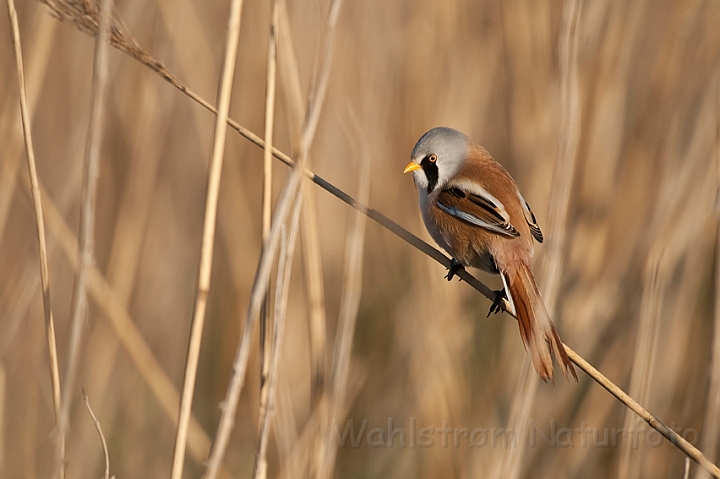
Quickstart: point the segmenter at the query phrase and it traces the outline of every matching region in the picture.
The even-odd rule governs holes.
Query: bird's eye
[[[428,156],[428,160],[433,163],[435,163],[437,160],[437,156],[434,154],[432,154]]]

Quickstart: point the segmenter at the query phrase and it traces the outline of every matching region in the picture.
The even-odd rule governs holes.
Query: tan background
[[[646,391],[640,401],[669,425],[672,421],[700,447],[706,427],[714,329],[717,166],[720,76],[720,1],[585,0],[579,15],[577,53],[580,116],[577,157],[561,254],[562,272],[554,317],[564,340],[626,390],[643,366]],[[327,99],[311,154],[312,169],[324,178],[354,195],[360,161],[371,161],[370,205],[425,239],[412,180],[401,174],[415,140],[437,124],[458,128],[483,145],[514,175],[547,235],[554,168],[568,134],[561,100],[563,1],[351,1],[342,6]],[[197,271],[213,117],[131,58],[112,49],[98,199],[96,262],[176,389],[181,387]],[[484,319],[490,303],[463,283],[443,281],[444,269],[373,222],[368,222],[364,254],[364,280],[351,366],[350,418],[374,428],[416,427],[507,428],[525,355],[514,319],[503,315]],[[17,84],[6,13],[0,15],[0,477],[48,477],[51,473],[54,423],[39,279],[37,242],[19,121]],[[53,20],[42,3],[23,0],[18,7],[39,176],[69,227],[77,234],[85,136],[87,128],[94,42],[70,23]],[[213,275],[193,412],[210,438],[214,435],[260,251],[261,150],[230,130],[221,189]],[[84,386],[108,438],[112,473],[120,477],[168,477],[175,429],[93,298],[85,329],[78,384]],[[225,36],[228,2],[118,0],[115,10],[142,47],[203,97],[214,102]],[[335,477],[499,477],[506,450],[500,446],[470,447],[468,437],[444,448],[437,433],[434,447],[346,447],[339,450]],[[625,408],[581,373],[579,383],[541,384],[528,418],[547,435],[552,427],[596,429],[598,436],[625,427]],[[300,434],[310,417],[310,362],[307,306],[301,250],[297,249],[280,375],[284,429]],[[617,477],[629,439],[620,439],[618,446],[593,446],[593,434],[570,433],[574,447],[550,447],[536,432],[534,446],[523,430],[516,433],[527,449],[512,460],[523,477]],[[230,116],[262,136],[270,1],[246,0]],[[351,208],[316,189],[329,342],[333,342],[341,295],[345,240]],[[252,470],[258,417],[259,361],[255,347],[225,463],[234,474],[247,478]],[[303,96],[307,91],[328,2],[289,2],[288,9]],[[77,387],[68,442],[68,477],[100,477],[103,468],[102,451]],[[58,232],[48,225],[52,293],[62,376],[66,357],[74,270],[57,242]],[[648,446],[643,424],[638,447],[629,459],[645,477],[682,477],[685,457],[671,445]],[[277,147],[291,153],[287,85],[279,80],[276,132]],[[269,476],[276,477],[288,453],[271,435]],[[199,477],[204,466],[188,455],[186,477]],[[276,194],[288,169],[276,161]],[[553,238],[537,249],[536,260],[543,262]],[[480,277],[497,289],[497,279]]]

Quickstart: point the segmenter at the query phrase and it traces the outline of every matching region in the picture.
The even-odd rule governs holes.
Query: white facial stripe
[[[455,186],[462,190],[466,191],[471,194],[479,196],[484,198],[494,205],[498,211],[499,214],[503,217],[506,222],[510,222],[509,216],[503,204],[493,195],[480,185],[471,180],[462,178],[453,180],[450,184],[450,186]]]

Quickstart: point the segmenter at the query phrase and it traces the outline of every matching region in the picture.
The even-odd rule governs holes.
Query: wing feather
[[[456,186],[441,191],[437,197],[437,206],[446,213],[468,223],[508,237],[516,237],[520,235],[509,221],[504,206],[493,196],[483,194],[484,190],[472,193]]]
[[[518,196],[519,196],[525,218],[529,226],[532,236],[540,243],[542,243],[544,239],[542,232],[537,223],[535,216],[530,208],[529,205],[518,191]]]

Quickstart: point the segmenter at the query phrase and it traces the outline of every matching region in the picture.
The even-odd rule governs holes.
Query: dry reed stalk
[[[309,324],[310,328],[311,376],[311,403],[317,404],[325,388],[327,369],[327,341],[325,299],[325,294],[323,282],[322,261],[320,250],[315,192],[313,188],[308,187],[307,183],[303,181],[302,190],[305,207],[302,212],[302,230],[303,262],[305,271],[310,320]]]
[[[304,121],[297,154],[297,160],[290,176],[287,180],[277,204],[269,237],[264,243],[262,252],[252,289],[242,337],[238,346],[233,368],[233,373],[223,405],[221,417],[204,477],[211,479],[216,477],[218,468],[227,447],[240,393],[242,389],[250,346],[250,340],[261,304],[268,287],[270,271],[277,249],[281,229],[287,220],[291,205],[298,201],[297,195],[305,172],[304,166],[311,145],[314,138],[327,89],[334,37],[341,0],[335,0],[330,4],[318,69],[317,79],[310,91],[307,113]]]
[[[163,113],[171,109],[173,102],[170,95],[160,93],[161,83],[145,82],[133,91],[115,96],[115,105],[123,122],[118,133],[132,142],[133,147],[127,160],[128,166],[127,178],[119,199],[117,219],[114,226],[105,276],[107,281],[112,287],[118,299],[126,308],[130,305],[137,275],[141,268],[141,252],[146,235],[153,197],[162,153],[162,143],[157,139],[166,137],[170,122],[163,121]],[[87,355],[96,366],[87,371],[84,381],[86,389],[102,407],[97,413],[113,410],[113,402],[117,395],[112,389],[115,384],[113,375],[108,373],[118,362],[121,345],[111,325],[105,319],[94,322],[87,336]],[[96,440],[94,432],[86,429],[82,439],[76,443],[78,450],[88,450]],[[127,95],[135,95],[137,102],[123,102]],[[173,421],[177,420],[175,411]]]
[[[650,395],[650,386],[655,354],[659,338],[659,318],[663,310],[663,303],[670,272],[665,256],[669,246],[663,242],[651,251],[647,262],[640,313],[640,324],[638,330],[634,358],[633,357],[630,385],[630,393],[640,401],[646,402]],[[619,464],[618,477],[623,479],[639,477],[641,462],[640,457],[635,447],[629,447],[625,446],[622,451]],[[638,418],[626,411],[624,426],[625,430],[634,430]]]
[[[274,414],[275,419],[272,424],[273,428],[279,464],[292,470],[299,471],[302,469],[294,462],[295,458],[292,454],[293,449],[297,445],[299,437],[297,423],[294,411],[291,384],[287,370],[283,369],[278,371],[278,380]]]
[[[180,396],[135,324],[122,300],[96,267],[91,266],[88,276],[88,289],[103,315],[109,322],[127,353],[140,374],[150,387],[162,409],[173,423],[177,424]],[[76,270],[79,266],[77,246],[77,238],[68,225],[47,191],[40,182],[40,193],[45,198],[44,211],[47,216],[47,224],[50,236],[56,240],[72,268]],[[190,418],[189,450],[192,456],[199,463],[204,460],[210,447],[210,439],[194,416]],[[26,191],[30,194],[30,183],[28,178],[22,183]]]
[[[56,458],[56,477],[64,477],[65,457],[65,438],[69,424],[69,418],[79,362],[83,325],[88,313],[87,284],[88,269],[94,265],[94,230],[100,155],[102,143],[102,131],[104,124],[104,104],[108,73],[108,41],[110,29],[113,0],[102,0],[99,13],[99,31],[96,41],[93,65],[93,75],[91,91],[91,109],[84,160],[85,168],[82,191],[80,230],[78,237],[78,248],[79,262],[72,304],[70,338],[68,348],[68,356],[62,394],[64,399],[60,409]]]
[[[238,49],[243,0],[232,0],[230,7],[222,71],[218,94],[218,111],[215,126],[205,208],[201,253],[194,310],[192,321],[180,407],[179,422],[176,437],[171,474],[171,479],[180,479],[182,474],[191,408],[197,370],[207,302],[211,277],[217,207],[224,154],[229,108]]]
[[[299,195],[290,222],[290,232],[288,236],[283,232],[283,244],[278,262],[278,270],[275,299],[272,349],[266,385],[266,393],[262,397],[260,408],[259,433],[253,475],[253,479],[267,479],[267,449],[271,422],[274,416],[275,402],[278,378],[278,370],[284,335],[290,281],[294,252],[297,240],[297,234],[303,197]]]
[[[272,146],[274,121],[276,79],[277,47],[278,12],[277,0],[273,0],[268,45],[266,85],[265,120],[263,159],[262,219],[262,241],[266,241],[270,231],[272,208]],[[269,365],[271,354],[268,344],[270,333],[268,320],[270,293],[269,287],[260,314],[260,354],[261,362],[260,385],[261,402],[265,401],[267,379],[269,372]]]
[[[663,301],[668,280],[667,275],[669,273],[662,263],[666,263],[663,257],[667,249],[666,244],[653,250],[648,260],[640,309],[640,325],[638,330],[630,380],[630,393],[640,401],[646,402],[650,394],[650,377],[652,373],[655,353],[657,349],[660,330],[659,325],[659,317],[663,310]],[[634,447],[632,448],[625,446],[622,451],[619,464],[618,477],[624,479],[631,477],[637,477],[640,472],[640,461]],[[637,418],[629,412],[625,412],[624,430],[635,430]]]
[[[39,104],[37,100],[46,75],[51,48],[59,24],[46,16],[41,16],[38,20],[39,24],[38,33],[34,35],[34,41],[24,46],[29,53],[23,60],[23,70],[25,79],[26,101],[30,105],[29,115],[32,119]],[[13,102],[7,100],[5,112],[0,115],[0,131],[7,131],[5,138],[0,138],[0,142],[5,146],[5,160],[0,165],[0,238],[2,237],[9,214],[11,204],[17,185],[16,176],[20,167],[22,156],[20,152],[21,143],[14,141],[14,129],[5,127],[3,119],[17,117],[16,113],[5,114],[11,110],[20,107]]]
[[[295,420],[289,383],[286,376],[279,376],[277,388],[279,389],[277,393],[278,397],[275,401],[274,419],[273,424],[280,463],[284,464],[291,459],[291,452],[298,439],[297,434],[297,425]],[[273,0],[273,20],[276,26],[275,32],[275,61],[285,59],[288,52],[293,54],[291,41],[288,49],[288,45],[278,46],[283,39],[291,37],[287,17],[286,4],[284,0]],[[297,122],[297,126],[291,125],[288,130],[292,139],[290,144],[296,144],[295,137],[301,128],[302,118],[300,117]],[[288,76],[289,67],[286,61],[280,65],[280,72],[286,89],[288,84],[283,80]],[[293,76],[298,79],[297,65],[293,62]],[[298,90],[298,96],[300,100],[300,113],[304,109],[302,105],[302,95]],[[287,115],[288,122],[292,123],[293,115]],[[273,153],[271,148],[267,150],[272,158]],[[303,203],[308,204],[304,198]]]
[[[707,121],[701,121],[693,131],[685,160],[676,166],[679,170],[668,168],[665,172],[660,185],[649,231],[650,237],[654,238],[645,265],[639,323],[630,381],[630,395],[643,403],[648,401],[651,396],[652,381],[660,334],[660,319],[665,310],[664,301],[677,267],[683,261],[686,250],[697,245],[698,228],[705,218],[699,205],[703,205],[703,198],[708,198],[713,178],[705,175],[698,181],[697,172],[705,170],[704,136],[716,135],[714,129],[706,127]],[[626,444],[622,451],[618,468],[618,477],[624,479],[641,477],[641,451]],[[699,117],[710,116],[715,108],[713,103],[705,101]],[[627,431],[633,428],[636,418],[626,412],[624,427]],[[670,142],[679,135],[681,130],[675,126],[669,134]],[[665,153],[674,156],[674,152]],[[714,92],[707,95],[712,97]]]
[[[342,296],[332,364],[332,374],[327,395],[327,408],[319,413],[327,415],[320,422],[320,433],[323,440],[318,454],[320,459],[315,477],[329,479],[333,475],[338,447],[333,447],[334,431],[330,426],[333,419],[340,421],[339,413],[345,409],[345,400],[354,332],[362,292],[363,250],[365,236],[366,216],[357,211],[352,218],[346,243]],[[352,149],[360,152],[357,196],[360,202],[364,204],[368,202],[370,186],[370,178],[371,156],[355,115],[351,112],[354,129],[359,139],[358,145]]]
[[[305,282],[309,313],[310,364],[311,370],[310,409],[314,410],[324,403],[324,395],[326,391],[327,359],[327,335],[324,287],[321,256],[320,251],[315,191],[303,182],[302,191],[305,206],[302,212],[302,229],[303,263],[306,281]],[[279,39],[280,46],[281,78],[287,110],[287,120],[292,144],[297,144],[305,110],[302,95],[296,55],[293,44],[287,5],[283,0],[280,5],[279,21],[281,25]],[[313,459],[310,463],[310,471],[318,470],[321,459],[316,455],[322,450],[324,425],[320,424],[324,417],[323,413],[319,415]],[[310,167],[310,158],[306,162]]]
[[[25,87],[24,69],[17,14],[15,7],[14,0],[7,0],[8,14],[15,57],[19,86],[20,108],[27,158],[27,163],[34,209],[39,248],[40,276],[41,280],[46,339],[48,345],[49,361],[55,422],[57,427],[61,408],[61,391],[59,375],[57,350],[54,321],[51,304],[48,262],[48,255],[42,201],[36,166],[29,109],[27,103],[27,93]]]
[[[311,408],[316,407],[325,391],[325,380],[327,372],[327,341],[325,299],[321,256],[320,252],[317,213],[317,205],[314,189],[306,187],[304,182],[302,188],[305,206],[302,212],[302,228],[303,262],[306,280],[306,287],[310,320]],[[283,0],[280,4],[279,22],[281,26],[279,36],[280,50],[279,59],[281,63],[280,72],[286,106],[288,111],[287,119],[292,145],[297,144],[305,110],[301,88],[297,62],[293,44],[287,5]],[[308,157],[307,164],[311,168],[311,161]]]
[[[556,307],[562,274],[568,213],[572,188],[576,166],[580,132],[580,98],[578,74],[578,62],[579,20],[582,7],[581,0],[566,0],[563,5],[563,26],[560,38],[560,86],[562,119],[560,132],[562,136],[558,160],[555,166],[548,211],[548,231],[542,267],[538,276],[543,287],[543,300],[549,313],[557,323]],[[539,381],[534,370],[526,357],[511,408],[510,427],[521,434],[529,433],[530,414],[537,395]],[[503,457],[502,467],[497,470],[497,477],[515,479],[521,474],[527,441],[520,440],[517,447],[506,448]]]
[[[714,153],[717,181],[715,204],[715,213],[717,221],[716,232],[714,314],[712,352],[712,361],[710,371],[710,382],[707,395],[707,403],[702,433],[702,448],[707,452],[709,460],[715,461],[717,457],[718,435],[720,431],[720,75],[716,75],[715,80],[716,90],[715,112],[716,126],[716,135]],[[704,470],[697,470],[696,479],[705,479],[709,477],[708,473]]]
[[[285,479],[303,478],[307,477],[307,470],[310,465],[311,455],[315,447],[316,441],[316,431],[319,420],[319,408],[316,407],[313,411],[290,453],[288,460],[280,464],[280,470],[277,477]],[[367,379],[368,372],[358,364],[353,364],[347,379],[347,388],[345,392],[346,399],[344,408],[339,412],[339,416],[346,417],[350,411],[350,406],[360,393]]]
[[[95,415],[90,405],[89,399],[83,388],[83,395],[86,407],[92,419],[95,426],[97,432],[100,438],[105,460],[105,471],[103,479],[110,479],[110,469],[109,454],[106,441],[99,421]]]
[[[178,419],[178,407],[180,397],[173,383],[164,371],[132,319],[126,308],[111,286],[96,267],[91,266],[88,276],[88,288],[104,317],[108,319],[118,338],[141,375],[148,385],[169,418],[176,424]],[[64,254],[74,269],[79,267],[77,239],[41,183],[40,185],[41,193],[46,199],[44,211],[47,215],[47,222],[50,233],[58,242]],[[205,458],[210,445],[210,439],[195,418],[191,416],[189,432],[189,449],[195,460],[201,462]],[[26,189],[30,190],[30,184],[23,183]]]
[[[599,384],[647,423],[687,456],[698,464],[715,478],[720,478],[720,469],[708,459],[702,452],[680,435],[666,425],[643,407],[636,401],[601,373],[574,351],[566,345],[564,345],[566,351],[571,360],[581,369],[589,375],[593,380]]]
[[[21,277],[17,281],[19,294],[9,293],[16,298],[13,306],[4,316],[6,320],[0,339],[0,357],[3,357],[8,350],[15,342],[17,331],[32,304],[37,293],[42,294],[41,276],[36,273],[35,264],[30,267],[26,267]],[[58,200],[60,207],[56,206],[41,182],[39,183],[41,196],[46,198],[44,205],[44,219],[49,232],[47,244],[48,257],[52,257],[58,246],[52,226],[50,218],[53,212],[61,210],[66,211],[73,200],[81,180],[81,174],[70,173],[70,180],[66,182]],[[20,178],[14,178],[14,182],[21,184],[21,191],[27,194],[27,198],[32,201],[31,185],[29,177]],[[77,242],[75,235],[71,233],[71,244],[76,256]],[[79,172],[81,168],[74,167]],[[2,303],[4,298],[0,298]],[[53,211],[49,211],[50,207]]]
[[[233,367],[233,372],[222,408],[221,418],[207,464],[207,469],[203,477],[210,479],[215,478],[226,449],[233,424],[240,393],[242,389],[249,353],[254,326],[268,287],[270,272],[279,241],[281,229],[290,212],[290,206],[297,201],[296,194],[298,190],[302,170],[297,166],[291,174],[282,191],[275,210],[270,234],[264,243],[251,294],[247,313],[240,342],[237,349]]]
[[[265,127],[263,155],[264,177],[262,196],[262,228],[263,240],[267,239],[270,230],[272,209],[272,145],[274,124],[276,80],[277,50],[277,43],[279,23],[279,18],[278,0],[272,0],[272,15],[270,27],[268,46],[265,115]]]

